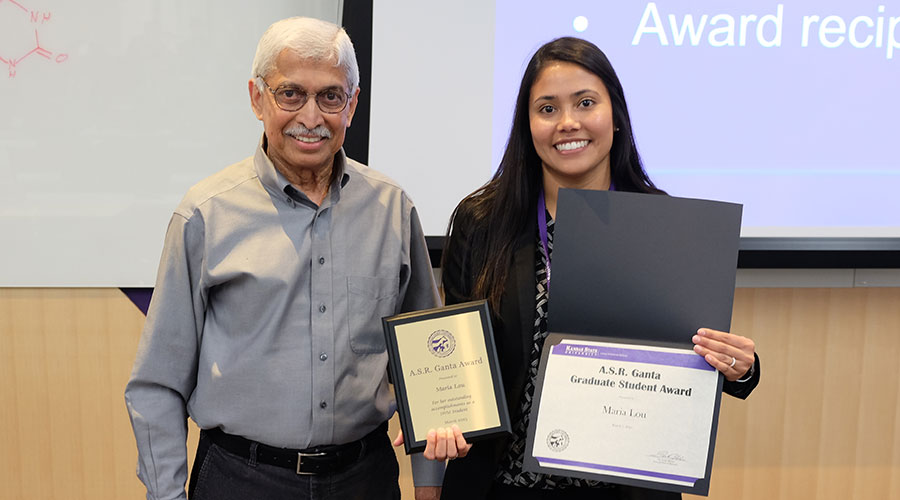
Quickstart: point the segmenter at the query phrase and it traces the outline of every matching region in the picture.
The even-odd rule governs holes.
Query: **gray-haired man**
[[[248,87],[252,108],[265,127],[256,154],[192,186],[170,220],[154,294],[132,374],[125,395],[139,450],[139,475],[152,499],[184,498],[187,477],[186,420],[189,415],[203,429],[189,485],[191,499],[399,498],[397,463],[385,429],[395,405],[386,380],[386,355],[380,317],[439,305],[417,211],[407,195],[392,180],[345,157],[341,146],[357,105],[359,74],[353,47],[345,32],[333,24],[307,18],[291,18],[274,23],[260,39]],[[417,486],[439,486],[443,464],[413,459]]]

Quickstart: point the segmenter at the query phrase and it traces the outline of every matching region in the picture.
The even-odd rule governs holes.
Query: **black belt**
[[[300,450],[274,447],[252,441],[239,436],[228,434],[217,428],[202,431],[203,435],[209,437],[214,444],[233,454],[249,460],[254,447],[257,462],[295,470],[297,474],[313,475],[338,473],[355,463],[365,454],[366,448],[376,445],[379,440],[386,442],[388,425],[385,421],[377,428],[359,440],[339,445],[326,445]]]

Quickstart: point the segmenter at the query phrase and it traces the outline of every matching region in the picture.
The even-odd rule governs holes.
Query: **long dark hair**
[[[448,241],[461,206],[466,205],[466,222],[475,226],[466,230],[472,235],[468,247],[472,253],[470,263],[478,263],[471,270],[473,279],[470,299],[487,298],[493,309],[497,313],[518,238],[526,231],[536,209],[538,195],[542,187],[542,163],[534,147],[530,131],[529,104],[531,89],[541,70],[552,62],[567,62],[577,64],[600,78],[605,85],[611,100],[614,126],[619,130],[615,132],[610,154],[611,181],[616,190],[646,193],[664,193],[652,183],[644,169],[636,147],[623,90],[618,78],[606,55],[595,45],[585,40],[572,37],[562,37],[549,42],[538,49],[529,62],[522,78],[517,98],[510,135],[500,164],[492,179],[485,185],[465,198],[454,211],[448,231]],[[444,260],[448,253],[445,248]]]

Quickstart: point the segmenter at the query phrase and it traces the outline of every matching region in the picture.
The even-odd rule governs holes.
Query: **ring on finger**
[[[730,365],[730,368],[734,368],[736,364],[736,359],[733,355],[732,357],[732,361]]]

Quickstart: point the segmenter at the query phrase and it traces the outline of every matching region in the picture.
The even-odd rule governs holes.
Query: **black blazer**
[[[530,229],[520,234],[514,249],[513,261],[501,299],[499,311],[492,311],[493,329],[507,404],[512,422],[519,418],[520,401],[528,374],[536,303],[535,272],[536,230]],[[463,202],[458,209],[452,225],[453,229],[445,245],[442,278],[445,304],[449,305],[482,298],[471,295],[476,275],[481,266],[472,247],[473,240],[482,241],[484,226],[473,218],[469,203]],[[485,498],[491,486],[501,459],[508,447],[510,439],[501,437],[476,443],[466,457],[449,461],[443,483],[442,500],[473,500]],[[744,399],[758,383],[760,371],[757,357],[754,375],[750,381],[743,383],[725,382],[725,393]],[[636,488],[622,487],[630,490],[628,498],[679,498],[681,494]],[[528,228],[536,228],[537,220],[533,216]]]

